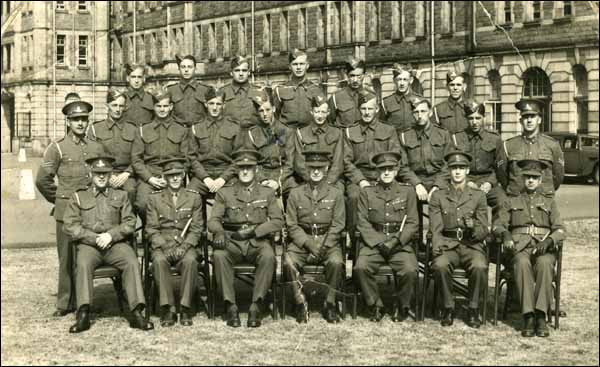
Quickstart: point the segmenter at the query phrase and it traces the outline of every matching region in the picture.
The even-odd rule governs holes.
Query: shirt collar
[[[321,125],[317,125],[317,124],[313,122],[311,129],[313,133],[313,134],[317,134],[320,130],[322,134],[323,134],[327,132],[327,122]]]
[[[296,79],[292,77],[289,80],[289,84],[293,86],[296,90],[299,87],[303,87],[305,90],[306,88],[305,84],[309,81],[308,80],[305,76],[303,79],[299,80]]]
[[[464,108],[464,99],[461,98],[461,99],[457,101],[452,98],[453,97],[448,97],[448,103],[450,108],[454,110],[457,107],[462,108],[460,109]]]
[[[107,187],[103,190],[98,190],[94,185],[93,190],[93,192],[95,197],[99,197],[97,196],[101,194],[105,197],[107,197],[109,196],[109,192],[110,188],[108,187]]]
[[[72,132],[69,133],[72,141],[77,145],[83,144],[87,144],[87,142],[85,138],[83,137],[78,137]]]
[[[132,88],[128,88],[128,95],[130,98],[131,99],[136,97],[136,96],[141,100],[143,100],[145,92],[144,92],[143,88],[138,89],[140,90],[135,90]]]
[[[415,131],[417,135],[419,138],[423,136],[424,135],[428,138],[430,137],[432,129],[432,123],[430,122],[428,127],[420,128],[415,128]],[[417,126],[416,124],[415,126]]]
[[[249,89],[249,82],[243,83],[242,84],[234,82],[232,82],[231,86],[235,94],[236,94],[240,93],[240,89],[241,90],[247,93]]]
[[[371,123],[367,124],[366,124],[361,120],[360,124],[359,124],[361,128],[361,132],[364,134],[366,131],[370,129],[370,130],[375,131],[376,125],[378,122],[379,121],[375,118]]]
[[[412,94],[412,92],[410,89],[405,93],[400,93],[397,89],[396,93],[396,97],[398,101],[405,100],[409,101]]]
[[[188,81],[187,81],[183,79],[180,80],[180,87],[182,91],[186,91],[184,90],[189,87],[195,90],[196,88],[196,84],[194,79],[193,78]]]
[[[122,118],[118,120],[118,121],[109,116],[107,119],[108,128],[112,130],[114,126],[119,127],[117,128],[122,129],[122,123],[121,125],[122,119]]]

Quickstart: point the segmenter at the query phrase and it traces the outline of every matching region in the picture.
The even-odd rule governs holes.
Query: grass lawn
[[[1,364],[34,365],[122,365],[145,364],[159,365],[204,364],[214,365],[259,364],[347,365],[351,364],[386,365],[533,365],[598,365],[599,361],[599,256],[598,219],[567,223],[569,239],[564,248],[562,301],[561,307],[567,314],[558,331],[552,330],[549,338],[522,338],[519,331],[521,322],[520,314],[512,313],[507,321],[494,326],[489,323],[477,331],[467,327],[459,317],[451,328],[442,328],[438,321],[428,318],[423,322],[392,323],[388,316],[379,324],[373,324],[363,317],[353,320],[349,318],[337,326],[327,324],[315,309],[308,324],[299,325],[290,317],[275,322],[269,317],[265,317],[263,327],[256,329],[241,328],[233,330],[218,318],[214,321],[208,320],[204,312],[196,314],[193,327],[160,328],[157,316],[151,318],[157,326],[151,333],[133,330],[119,313],[111,282],[96,281],[95,304],[101,309],[90,331],[75,335],[67,332],[74,319],[73,314],[63,318],[53,318],[56,286],[57,262],[55,249],[1,250]],[[491,266],[489,305],[493,304],[493,266]],[[245,326],[247,314],[241,313],[242,322]],[[247,311],[247,302],[243,302],[240,309]]]

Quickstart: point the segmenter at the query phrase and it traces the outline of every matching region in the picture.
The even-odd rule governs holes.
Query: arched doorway
[[[546,73],[542,69],[535,67],[526,70],[522,77],[523,81],[523,85],[522,96],[525,98],[534,98],[543,102],[543,106],[541,131],[546,132],[551,131],[552,126],[551,99],[552,94],[550,81]]]
[[[575,81],[575,93],[574,100],[577,106],[577,132],[584,133],[588,133],[588,73],[586,69],[583,65],[578,64],[573,67],[573,77]]]

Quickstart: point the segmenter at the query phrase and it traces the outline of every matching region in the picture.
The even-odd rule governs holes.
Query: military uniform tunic
[[[360,286],[368,306],[374,305],[383,306],[379,293],[375,276],[382,265],[387,264],[394,270],[398,279],[397,299],[400,306],[408,308],[414,291],[414,286],[418,276],[418,267],[416,255],[413,248],[410,244],[418,230],[418,223],[417,200],[414,188],[408,185],[394,181],[388,187],[379,182],[376,186],[367,187],[361,191],[358,207],[358,218],[357,229],[360,233],[361,245],[354,271],[355,276]],[[377,248],[379,244],[392,238],[397,238],[399,242],[392,250],[393,254],[387,260],[382,256]]]
[[[432,266],[436,283],[441,293],[443,306],[450,309],[454,308],[454,299],[452,295],[452,273],[455,267],[460,266],[466,270],[469,280],[469,307],[475,309],[479,307],[479,295],[487,285],[488,263],[483,242],[488,234],[488,224],[487,207],[485,195],[482,191],[465,186],[461,189],[456,189],[449,183],[446,188],[442,188],[434,192],[429,203],[429,214],[434,257]],[[467,229],[466,218],[472,218],[474,223],[473,229]]]
[[[182,189],[177,192],[176,204],[173,199],[173,192],[168,188],[151,194],[148,199],[146,232],[146,237],[150,241],[152,249],[152,259],[153,275],[156,279],[159,292],[159,300],[160,306],[170,305],[175,307],[174,290],[174,285],[170,269],[172,265],[176,266],[181,276],[180,304],[186,307],[191,307],[193,294],[197,287],[198,265],[198,251],[200,236],[203,228],[202,209],[202,201],[200,195],[192,190]],[[184,256],[174,264],[170,263],[167,257],[168,252],[181,246],[185,251]],[[183,232],[189,221],[190,224],[184,234]]]
[[[187,82],[181,80],[177,83],[169,86],[168,89],[171,94],[171,101],[173,104],[173,115],[186,126],[190,127],[204,118],[207,114],[205,103],[206,103],[205,94],[210,87],[195,80]]]
[[[336,92],[329,100],[329,104],[330,114],[329,119],[335,127],[342,129],[348,127],[356,125],[361,120],[361,116],[358,99],[362,88],[354,89],[348,86]]]
[[[434,107],[434,118],[436,119],[436,123],[447,130],[451,133],[457,133],[465,130],[469,126],[464,109],[464,101],[456,101],[449,96],[447,100],[440,103]]]
[[[259,116],[252,101],[258,96],[263,95],[263,92],[248,82],[241,84],[234,82],[226,85],[222,88],[223,94],[224,107],[223,114],[234,119],[234,121],[238,121],[242,129],[246,129],[255,125],[260,121]]]
[[[56,231],[59,266],[57,305],[58,310],[68,310],[74,308],[75,298],[71,274],[73,260],[68,236],[63,229],[63,215],[71,195],[77,190],[88,186],[90,182],[88,174],[88,168],[85,161],[92,152],[98,151],[103,148],[97,143],[84,138],[80,140],[70,132],[66,137],[49,145],[44,154],[40,168],[37,173],[36,182],[36,187],[48,202],[55,204],[54,215],[56,222]],[[55,175],[58,179],[58,186],[54,182]]]
[[[325,182],[321,182],[316,188],[316,196],[313,195],[313,187],[307,183],[292,190],[287,203],[287,225],[291,241],[284,259],[284,270],[288,280],[298,280],[299,273],[306,264],[324,264],[326,280],[329,286],[326,301],[335,305],[336,291],[340,289],[343,279],[343,271],[345,264],[340,247],[341,234],[345,227],[345,207],[342,192],[333,186]],[[312,241],[314,245],[319,246],[322,258],[315,258],[305,246],[308,241]],[[297,283],[293,283],[293,287],[296,303],[302,303],[302,296]]]
[[[398,133],[414,126],[415,125],[415,121],[412,110],[411,100],[416,97],[422,98],[421,95],[410,90],[407,94],[401,94],[397,92],[389,96],[385,97],[382,101],[381,118],[383,122],[394,127]]]
[[[223,291],[223,300],[235,304],[236,300],[234,289],[234,265],[241,262],[248,262],[256,265],[255,278],[252,301],[264,300],[265,295],[270,287],[276,262],[270,236],[276,232],[280,231],[283,225],[283,214],[276,197],[274,190],[254,182],[248,188],[238,181],[234,185],[225,187],[217,192],[210,219],[208,221],[208,230],[215,236],[225,235],[226,248],[222,250],[218,249],[213,252],[215,271],[218,288]],[[255,237],[247,240],[235,240],[230,237],[232,232],[249,227],[254,229]]]
[[[294,81],[290,80],[282,85],[277,86],[275,90],[275,96],[274,100],[276,109],[276,117],[285,125],[290,128],[294,128],[303,127],[309,124],[313,119],[311,114],[312,108],[312,101],[315,96],[324,96],[322,91],[317,84],[307,79],[298,83]]]
[[[101,191],[93,187],[73,193],[66,210],[64,218],[65,224],[65,231],[71,238],[77,248],[76,255],[75,278],[77,303],[77,307],[91,304],[93,297],[93,271],[104,263],[118,268],[121,272],[130,310],[134,309],[140,304],[145,304],[140,268],[136,253],[128,242],[131,238],[135,230],[136,218],[126,192],[109,188]],[[96,245],[97,235],[107,232],[111,235],[112,241],[108,248],[102,249]]]
[[[151,95],[142,89],[137,91],[129,87],[125,93],[126,101],[126,109],[122,117],[122,120],[131,121],[139,127],[151,122],[154,117],[154,102]]]

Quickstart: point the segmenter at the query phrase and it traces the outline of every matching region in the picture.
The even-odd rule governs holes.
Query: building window
[[[150,62],[154,64],[158,62],[157,52],[158,48],[157,41],[157,36],[156,32],[152,32],[150,38]]]
[[[489,106],[486,110],[486,128],[490,130],[495,130],[500,133],[502,132],[502,122],[501,81],[500,76],[497,70],[492,70],[488,72],[488,79],[490,86],[490,92],[489,99],[485,104]]]
[[[404,1],[393,1],[392,4],[392,39],[404,39]]]
[[[28,40],[29,40],[28,36],[23,36],[22,40],[23,48],[23,52],[24,58],[23,56],[24,61],[22,67],[24,69],[26,69],[30,62],[29,55],[30,57],[29,49],[29,45],[30,47]]]
[[[503,11],[504,13],[504,23],[512,23],[513,19],[512,18],[512,2],[510,1],[503,1],[504,5]]]
[[[231,55],[231,42],[230,25],[230,21],[225,21],[223,24],[223,57],[230,57]]]
[[[209,59],[216,59],[216,40],[215,29],[215,25],[216,24],[213,23],[209,24],[208,37],[209,41],[208,45],[209,51]]]
[[[200,24],[195,27],[194,48],[194,54],[197,59],[200,60],[202,56],[202,49],[203,45],[202,38],[203,34],[202,33],[202,27]]]
[[[65,53],[66,35],[57,35],[56,42],[56,63],[59,65],[64,65],[65,63]]]
[[[88,63],[87,59],[88,57],[88,36],[79,36],[78,49],[78,65],[83,66],[87,65]]]
[[[78,11],[87,11],[88,9],[88,2],[86,1],[78,1]]]
[[[329,20],[331,29],[331,39],[330,43],[335,45],[340,43],[341,35],[341,2],[333,2],[330,7],[331,15]]]
[[[366,19],[367,23],[368,41],[379,41],[379,10],[380,6],[379,1],[368,1],[367,4],[367,15]]]
[[[304,7],[303,9],[299,9],[297,14],[298,30],[297,28],[298,34],[298,48],[303,49],[307,48],[306,38],[307,40],[306,33],[307,35],[306,28],[306,10]]]
[[[318,7],[317,18],[317,48],[321,48],[325,46],[326,22],[326,9],[325,5],[322,5]]]
[[[442,1],[441,18],[441,30],[442,34],[453,33],[454,13],[453,8],[452,1]]]
[[[246,18],[241,18],[239,19],[238,28],[238,46],[239,54],[241,55],[245,55],[246,53],[246,45],[247,41],[246,28]]]
[[[16,115],[16,128],[15,126],[16,137],[21,138],[31,138],[31,112],[17,112]]]
[[[64,11],[65,9],[65,1],[56,1],[56,10]]]
[[[551,130],[551,94],[552,94],[550,81],[546,73],[542,69],[533,67],[527,70],[523,75],[523,89],[522,96],[526,98],[532,98],[537,99],[543,102],[542,123],[542,130],[543,132]]]
[[[587,133],[589,128],[588,123],[589,104],[588,91],[588,73],[586,69],[583,65],[577,65],[573,67],[573,77],[575,81],[576,90],[574,99],[577,106],[577,131],[583,133]]]
[[[342,1],[341,4],[341,25],[340,23],[342,37],[341,39],[341,43],[351,43],[353,40],[353,1]]]
[[[533,1],[532,4],[533,10],[532,14],[533,18],[533,20],[539,20],[542,18],[541,1]]]
[[[13,44],[7,44],[2,46],[2,53],[3,51],[2,60],[2,71],[7,73],[11,72],[12,68],[12,50]]]
[[[425,37],[425,21],[426,7],[429,2],[413,2],[414,6],[416,7],[415,12],[415,37]]]
[[[266,14],[263,16],[262,23],[262,27],[261,31],[262,37],[262,53],[265,54],[269,54],[271,51],[271,34],[272,36],[271,27],[271,14]]]
[[[572,1],[563,1],[563,15],[564,17],[568,17],[572,15]]]
[[[280,17],[280,50],[283,51],[287,51],[289,46],[289,25],[288,21],[289,13],[288,11],[282,11]]]

